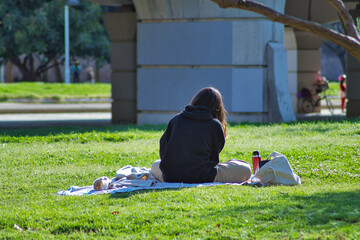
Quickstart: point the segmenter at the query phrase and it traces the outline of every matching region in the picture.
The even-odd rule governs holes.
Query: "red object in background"
[[[340,83],[340,93],[341,105],[341,109],[343,113],[345,110],[346,94],[346,80],[347,76],[345,74],[338,76],[338,79]]]
[[[252,155],[253,165],[253,172],[254,174],[258,171],[259,167],[259,162],[261,161],[261,157],[259,151],[253,151],[253,157]]]

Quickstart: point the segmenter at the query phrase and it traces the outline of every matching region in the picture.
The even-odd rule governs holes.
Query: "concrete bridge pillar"
[[[138,20],[137,29],[137,120],[139,124],[148,123],[166,123],[175,114],[182,110],[189,102],[194,94],[201,88],[211,86],[218,88],[223,95],[225,105],[229,113],[229,121],[251,121],[264,122],[282,120],[280,116],[269,116],[270,109],[273,104],[269,104],[272,93],[277,88],[270,88],[267,47],[270,42],[283,43],[284,37],[284,25],[272,22],[261,16],[250,12],[234,9],[221,9],[214,3],[208,0],[134,0]],[[263,0],[258,1],[283,13],[286,0]],[[286,54],[276,54],[278,47],[272,48],[271,56],[281,57],[277,63],[282,65],[286,70]],[[274,81],[287,81],[286,74],[284,78],[273,78]],[[280,66],[275,66],[270,70],[274,74],[278,70]],[[280,86],[278,82],[271,86]]]
[[[295,30],[296,37],[298,50],[297,52],[298,58],[298,92],[303,88],[308,88],[314,95],[315,92],[317,79],[321,74],[321,49],[322,39],[313,34],[298,30]],[[301,99],[299,99],[297,108],[301,113]],[[320,110],[320,102],[316,107],[315,105],[314,111],[319,112]],[[319,98],[319,95],[314,96],[314,100]]]
[[[347,117],[360,117],[360,65],[359,61],[355,59],[352,55],[348,54],[347,57],[347,90],[346,94],[347,96],[346,113]],[[354,17],[354,21],[357,17],[360,17],[360,3],[356,8],[356,9],[350,11],[350,14]]]
[[[295,33],[293,28],[289,27],[285,27],[284,36],[284,47],[286,48],[287,54],[287,69],[288,73],[287,74],[289,89],[291,100],[292,105],[294,112],[297,112],[298,106],[298,100],[297,96],[298,90],[298,58],[297,51],[298,53]]]
[[[295,32],[298,48],[298,90],[300,90],[304,87],[314,90],[313,84],[319,75],[318,72],[321,68],[321,55],[320,50],[322,39],[313,34],[308,33],[297,30],[294,30]],[[323,24],[335,21],[339,21],[339,16],[333,7],[324,0],[315,0],[317,1],[305,0],[301,1],[295,0],[287,0],[286,3],[285,13],[299,18],[317,22],[318,23]],[[360,96],[359,92],[360,86],[360,63],[348,54],[347,65],[347,69],[348,77],[347,82],[348,86],[347,95],[348,100],[347,109],[347,117],[353,117],[360,116]],[[345,5],[350,11],[354,18],[360,16],[360,11],[358,5],[358,1],[344,0]],[[321,107],[317,106],[314,111],[319,111]],[[299,101],[299,108],[301,104],[301,101]]]
[[[347,60],[347,88],[346,95],[347,99],[346,108],[346,116],[350,118],[356,117],[360,117],[360,64],[354,57],[349,54],[348,53]]]
[[[135,10],[132,4],[124,7],[120,7],[118,12],[103,13],[103,17],[111,43],[111,64],[112,72],[111,76],[112,92],[112,124],[129,123],[136,123],[137,112],[136,105],[136,72],[137,68],[136,61],[136,28],[137,22]]]

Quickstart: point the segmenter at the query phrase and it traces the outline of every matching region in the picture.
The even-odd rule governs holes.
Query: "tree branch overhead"
[[[254,1],[246,0],[211,0],[223,8],[233,8],[250,11],[264,16],[272,21],[281,23],[303,31],[309,32],[328,40],[343,47],[360,62],[360,38],[353,20],[348,10],[341,0],[327,0],[330,5],[337,11],[347,34],[343,34],[339,32],[327,28],[318,23],[294,17],[289,15],[283,14],[275,10]]]

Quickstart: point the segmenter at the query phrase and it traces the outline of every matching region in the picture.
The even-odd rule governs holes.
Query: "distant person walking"
[[[78,83],[80,82],[80,78],[81,68],[80,61],[78,60],[76,60],[74,64],[71,68],[71,69],[73,73],[73,83]]]
[[[95,74],[92,67],[88,67],[86,71],[87,73],[87,81],[93,84],[95,83]]]
[[[341,74],[338,78],[340,84],[339,88],[340,86],[340,91],[341,107],[341,111],[344,112],[345,110],[346,94],[346,79],[347,77],[344,73],[342,76]]]

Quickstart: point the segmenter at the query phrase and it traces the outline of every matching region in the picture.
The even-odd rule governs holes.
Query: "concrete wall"
[[[348,54],[347,57],[347,90],[346,94],[347,96],[346,113],[347,117],[360,117],[360,65],[359,61],[355,59],[352,55]],[[354,16],[359,17],[360,15],[360,9],[350,10],[350,14],[354,17]]]
[[[269,120],[272,122],[288,122],[296,120],[290,97],[287,77],[288,73],[287,68],[287,51],[282,43],[272,43],[270,42],[267,47],[268,63],[269,61],[267,73],[268,72],[269,99]]]
[[[207,86],[214,86],[222,92],[225,105],[230,114],[229,121],[269,121],[269,112],[267,68],[268,62],[266,51],[268,42],[283,42],[284,36],[283,25],[272,22],[254,13],[233,9],[221,9],[214,2],[199,0],[134,0],[138,19],[137,38],[137,74],[137,117],[138,123],[167,123],[172,116],[183,109],[185,105],[189,103],[193,95],[200,89]],[[285,1],[276,0],[268,1],[263,0],[262,3],[283,12]]]
[[[298,80],[297,76],[298,72],[298,61],[297,46],[295,33],[293,28],[287,27],[285,27],[284,36],[284,46],[286,50],[287,54],[287,73],[288,83],[291,100],[292,106],[295,112],[297,112],[297,105],[298,98],[297,100],[298,86]]]
[[[139,74],[136,85],[133,80],[136,76],[133,66],[128,63],[133,63],[132,47],[121,49],[121,46],[112,46],[117,55],[112,60],[123,66],[129,65],[124,69],[117,69],[113,76],[113,95],[118,107],[113,107],[113,112],[131,106],[131,119],[135,122],[134,111],[139,123],[154,123],[165,122],[174,114],[181,110],[199,88],[210,85],[217,87],[223,92],[225,104],[230,112],[230,121],[268,121],[270,108],[268,101],[269,99],[268,65],[265,48],[268,42],[281,42],[284,36],[287,51],[287,78],[293,106],[296,110],[296,94],[303,86],[314,90],[313,85],[320,69],[320,50],[321,40],[314,35],[298,31],[286,30],[284,35],[283,28],[280,24],[271,23],[260,16],[250,12],[233,9],[221,9],[209,0],[134,0],[138,22],[137,70]],[[287,0],[285,12],[294,16],[323,23],[327,23],[338,19],[337,14],[325,0]],[[132,0],[89,0],[107,5],[120,6],[131,4]],[[259,1],[277,10],[284,11],[285,0]],[[346,6],[350,9],[354,9],[357,2],[345,1]],[[357,78],[357,70],[351,70],[355,74],[350,74],[351,78]],[[119,20],[112,23],[116,29]],[[358,108],[354,101],[350,105]],[[354,81],[351,85],[358,89]],[[132,23],[130,29],[135,29]],[[295,34],[298,45],[294,40]],[[131,104],[125,105],[128,100]]]
[[[135,11],[120,11],[115,13],[107,13],[103,14],[104,21],[111,41],[111,67],[112,71],[111,75],[112,91],[112,96],[113,100],[112,105],[112,123],[116,124],[125,123],[135,123],[137,118],[136,97],[136,35],[136,27],[137,21]],[[130,10],[127,7],[126,10]]]
[[[346,93],[347,97],[346,113],[347,117],[360,117],[360,63],[353,57],[349,54],[348,53],[347,64],[347,89]]]
[[[314,84],[317,82],[317,78],[321,75],[321,52],[320,48],[322,43],[322,39],[313,34],[297,30],[295,30],[296,37],[298,49],[298,85],[297,87],[299,92],[303,88],[308,88],[314,96],[313,97],[315,101],[320,96],[317,96],[315,91],[316,87]],[[301,99],[298,99],[298,112],[301,112]],[[315,105],[314,111],[319,112],[320,110],[320,102],[316,107]]]

